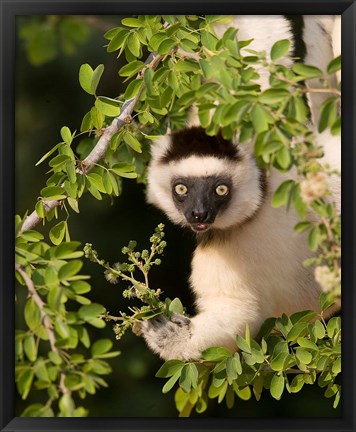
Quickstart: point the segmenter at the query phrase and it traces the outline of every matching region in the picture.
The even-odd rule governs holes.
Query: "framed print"
[[[1,431],[49,430],[97,431],[156,430],[282,430],[355,431],[354,269],[355,117],[355,5],[353,1],[196,2],[54,1],[45,2],[1,0],[1,269]]]

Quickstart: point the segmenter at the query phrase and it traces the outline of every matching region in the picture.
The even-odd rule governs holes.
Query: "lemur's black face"
[[[202,232],[206,231],[212,226],[219,211],[223,211],[227,206],[231,198],[232,188],[232,183],[230,178],[226,176],[209,176],[205,177],[190,177],[176,178],[172,180],[172,194],[175,206],[184,215],[189,226],[196,232]]]

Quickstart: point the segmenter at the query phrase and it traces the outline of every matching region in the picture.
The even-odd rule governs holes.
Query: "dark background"
[[[81,64],[88,63],[94,68],[102,62],[106,67],[98,89],[98,94],[116,98],[123,90],[117,71],[123,64],[116,57],[116,53],[107,53],[105,47],[106,41],[103,36],[105,26],[118,26],[121,18],[100,16],[88,25],[89,37],[70,57],[60,51],[53,60],[37,67],[30,63],[26,54],[25,41],[18,37],[16,51],[16,155],[16,213],[23,216],[27,209],[32,212],[40,189],[45,186],[47,166],[46,162],[35,168],[35,162],[61,140],[59,131],[62,126],[68,126],[72,131],[79,129],[83,116],[93,105],[93,98],[82,90],[79,84],[78,75]],[[72,240],[92,243],[101,257],[113,263],[120,259],[120,249],[132,239],[137,240],[139,250],[149,246],[148,240],[159,222],[165,223],[167,245],[161,266],[153,268],[150,274],[151,286],[162,289],[169,298],[179,297],[190,313],[194,313],[193,300],[188,289],[188,282],[191,255],[194,247],[194,239],[191,233],[174,226],[158,211],[145,203],[144,188],[133,180],[126,180],[123,185],[123,194],[112,203],[106,196],[99,202],[87,193],[79,202],[80,214],[72,213],[69,222]],[[105,337],[114,340],[115,349],[121,350],[121,355],[109,361],[113,369],[112,374],[106,377],[109,387],[87,397],[83,405],[89,408],[89,416],[102,417],[176,416],[173,390],[164,396],[160,390],[166,381],[153,377],[163,362],[148,350],[142,339],[128,333],[117,343],[110,322],[104,330],[89,328],[92,341]],[[289,395],[285,391],[281,401],[274,401],[266,390],[258,403],[253,396],[249,402],[236,399],[234,409],[228,410],[223,403],[219,406],[214,399],[203,416],[260,417],[336,417],[341,415],[341,403],[337,409],[332,408],[332,401],[323,396],[324,390],[307,384],[299,394]],[[91,275],[92,290],[89,296],[93,302],[101,303],[113,314],[126,310],[129,305],[128,301],[121,298],[121,287],[106,282],[100,267],[85,261],[82,273]],[[21,305],[26,297],[23,287],[17,287],[18,309],[16,326],[23,328]],[[19,396],[16,403],[17,415],[30,403],[38,401],[42,394],[33,391],[29,400],[23,401]],[[17,23],[19,32],[33,17],[19,17]]]

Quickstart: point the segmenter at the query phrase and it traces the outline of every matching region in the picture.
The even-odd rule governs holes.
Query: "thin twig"
[[[60,355],[59,350],[56,345],[56,338],[54,332],[53,325],[51,320],[45,311],[45,304],[39,295],[32,280],[28,275],[23,267],[17,264],[16,269],[20,274],[24,281],[27,287],[30,298],[31,297],[38,307],[41,315],[41,320],[46,331],[48,336],[51,349],[54,352],[58,355]],[[64,381],[65,377],[65,373],[61,373],[59,387],[62,393],[67,394],[71,392],[69,390],[65,385]]]
[[[110,143],[112,136],[126,124],[134,109],[144,88],[144,84],[143,84],[138,94],[133,98],[124,103],[120,113],[104,131],[93,150],[91,152],[81,163],[82,168],[77,170],[79,173],[83,174],[89,172],[95,164],[104,158]],[[25,220],[20,231],[19,231],[18,235],[20,235],[24,232],[30,230],[40,222],[42,218],[38,216],[37,212],[33,211]],[[155,53],[151,53],[145,62],[148,67],[155,69],[163,57]],[[43,200],[44,210],[47,213],[62,204],[62,200]]]

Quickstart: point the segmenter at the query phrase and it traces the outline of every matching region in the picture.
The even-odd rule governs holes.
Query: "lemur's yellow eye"
[[[175,192],[179,195],[183,195],[187,194],[188,190],[186,186],[183,184],[177,184],[175,187]]]
[[[226,185],[222,184],[218,186],[217,185],[216,191],[217,195],[222,196],[224,196],[228,194],[229,190],[229,189]]]

